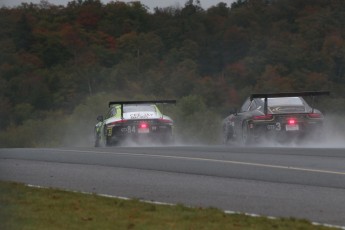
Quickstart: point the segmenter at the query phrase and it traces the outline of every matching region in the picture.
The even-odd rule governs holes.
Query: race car
[[[224,144],[231,143],[240,143],[243,145],[249,145],[262,142],[264,140],[273,140],[282,143],[316,138],[320,138],[322,131],[322,127],[324,119],[324,115],[318,110],[308,104],[302,97],[311,97],[313,105],[316,96],[329,95],[329,91],[314,91],[312,92],[297,92],[279,93],[253,94],[248,97],[243,104],[239,112],[235,111],[224,119],[222,123],[222,139]]]
[[[102,114],[97,117],[98,122],[95,127],[94,131],[95,135],[95,147],[116,145],[121,143],[126,140],[134,141],[138,143],[144,141],[148,141],[164,143],[172,143],[173,139],[173,120],[169,117],[161,113],[156,104],[176,104],[176,100],[156,100],[154,101],[115,101],[109,102],[109,109],[105,119]]]

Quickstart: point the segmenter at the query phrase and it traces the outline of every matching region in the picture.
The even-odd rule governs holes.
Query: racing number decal
[[[127,129],[128,133],[135,133],[135,126],[132,127],[130,126],[129,125]]]
[[[279,131],[281,130],[281,125],[278,121],[276,124],[276,130]]]
[[[121,132],[134,133],[136,132],[135,126],[131,127],[132,126],[129,126],[126,128],[127,127],[121,128]]]
[[[274,124],[267,125],[267,128],[268,130],[272,130],[281,131],[281,123],[279,122],[277,122]]]

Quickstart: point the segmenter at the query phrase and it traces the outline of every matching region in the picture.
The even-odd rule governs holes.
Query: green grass
[[[284,229],[288,230],[295,229],[332,229],[324,226],[316,226],[305,220],[289,219],[270,219],[263,217],[254,217],[238,214],[226,214],[220,210],[213,208],[191,208],[181,205],[172,206],[166,205],[158,205],[137,201],[139,200],[124,200],[118,199],[58,190],[56,189],[45,189],[30,187],[16,183],[0,181],[0,229],[4,230],[27,229],[130,229],[197,229],[250,229],[257,230],[261,229],[265,230],[270,229]]]

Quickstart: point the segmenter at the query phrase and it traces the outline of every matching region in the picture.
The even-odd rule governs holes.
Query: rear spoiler
[[[261,93],[256,94],[252,94],[250,97],[250,100],[252,100],[255,98],[270,98],[287,97],[297,97],[302,96],[300,97],[307,96],[317,96],[326,95],[330,95],[330,92],[328,91],[311,91],[309,92],[291,92],[275,93],[271,93],[263,94],[265,93],[259,94]]]
[[[109,108],[112,105],[120,105],[121,107],[121,118],[123,118],[123,105],[126,104],[158,104],[176,104],[176,100],[150,100],[146,101],[113,101],[109,102]]]
[[[312,98],[312,109],[314,112],[314,100],[315,96],[330,95],[330,92],[328,91],[308,91],[306,92],[292,92],[274,93],[269,93],[265,94],[263,93],[251,94],[250,98],[251,102],[254,98],[264,98],[265,101],[264,106],[264,112],[266,115],[268,111],[267,98],[271,98],[288,97],[300,97],[311,96]]]

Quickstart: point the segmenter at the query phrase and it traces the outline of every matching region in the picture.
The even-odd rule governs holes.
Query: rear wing
[[[269,93],[265,94],[263,93],[251,94],[250,99],[251,100],[253,100],[255,98],[264,98],[264,112],[266,115],[268,111],[267,98],[271,98],[288,97],[304,97],[308,96],[312,97],[312,109],[314,112],[314,100],[315,96],[330,95],[330,92],[328,91],[308,91],[304,92],[292,92],[274,93]]]
[[[317,96],[326,95],[330,95],[330,92],[328,91],[311,91],[309,92],[291,92],[275,93],[271,93],[263,94],[265,93],[260,94],[260,93],[251,95],[250,98],[252,100],[255,98],[270,98],[287,97],[297,97],[302,96],[300,97],[309,96]]]
[[[109,102],[109,108],[112,105],[120,105],[121,107],[121,117],[123,120],[123,105],[126,104],[159,104],[176,104],[177,101],[175,100],[149,100],[147,101],[113,101]]]

